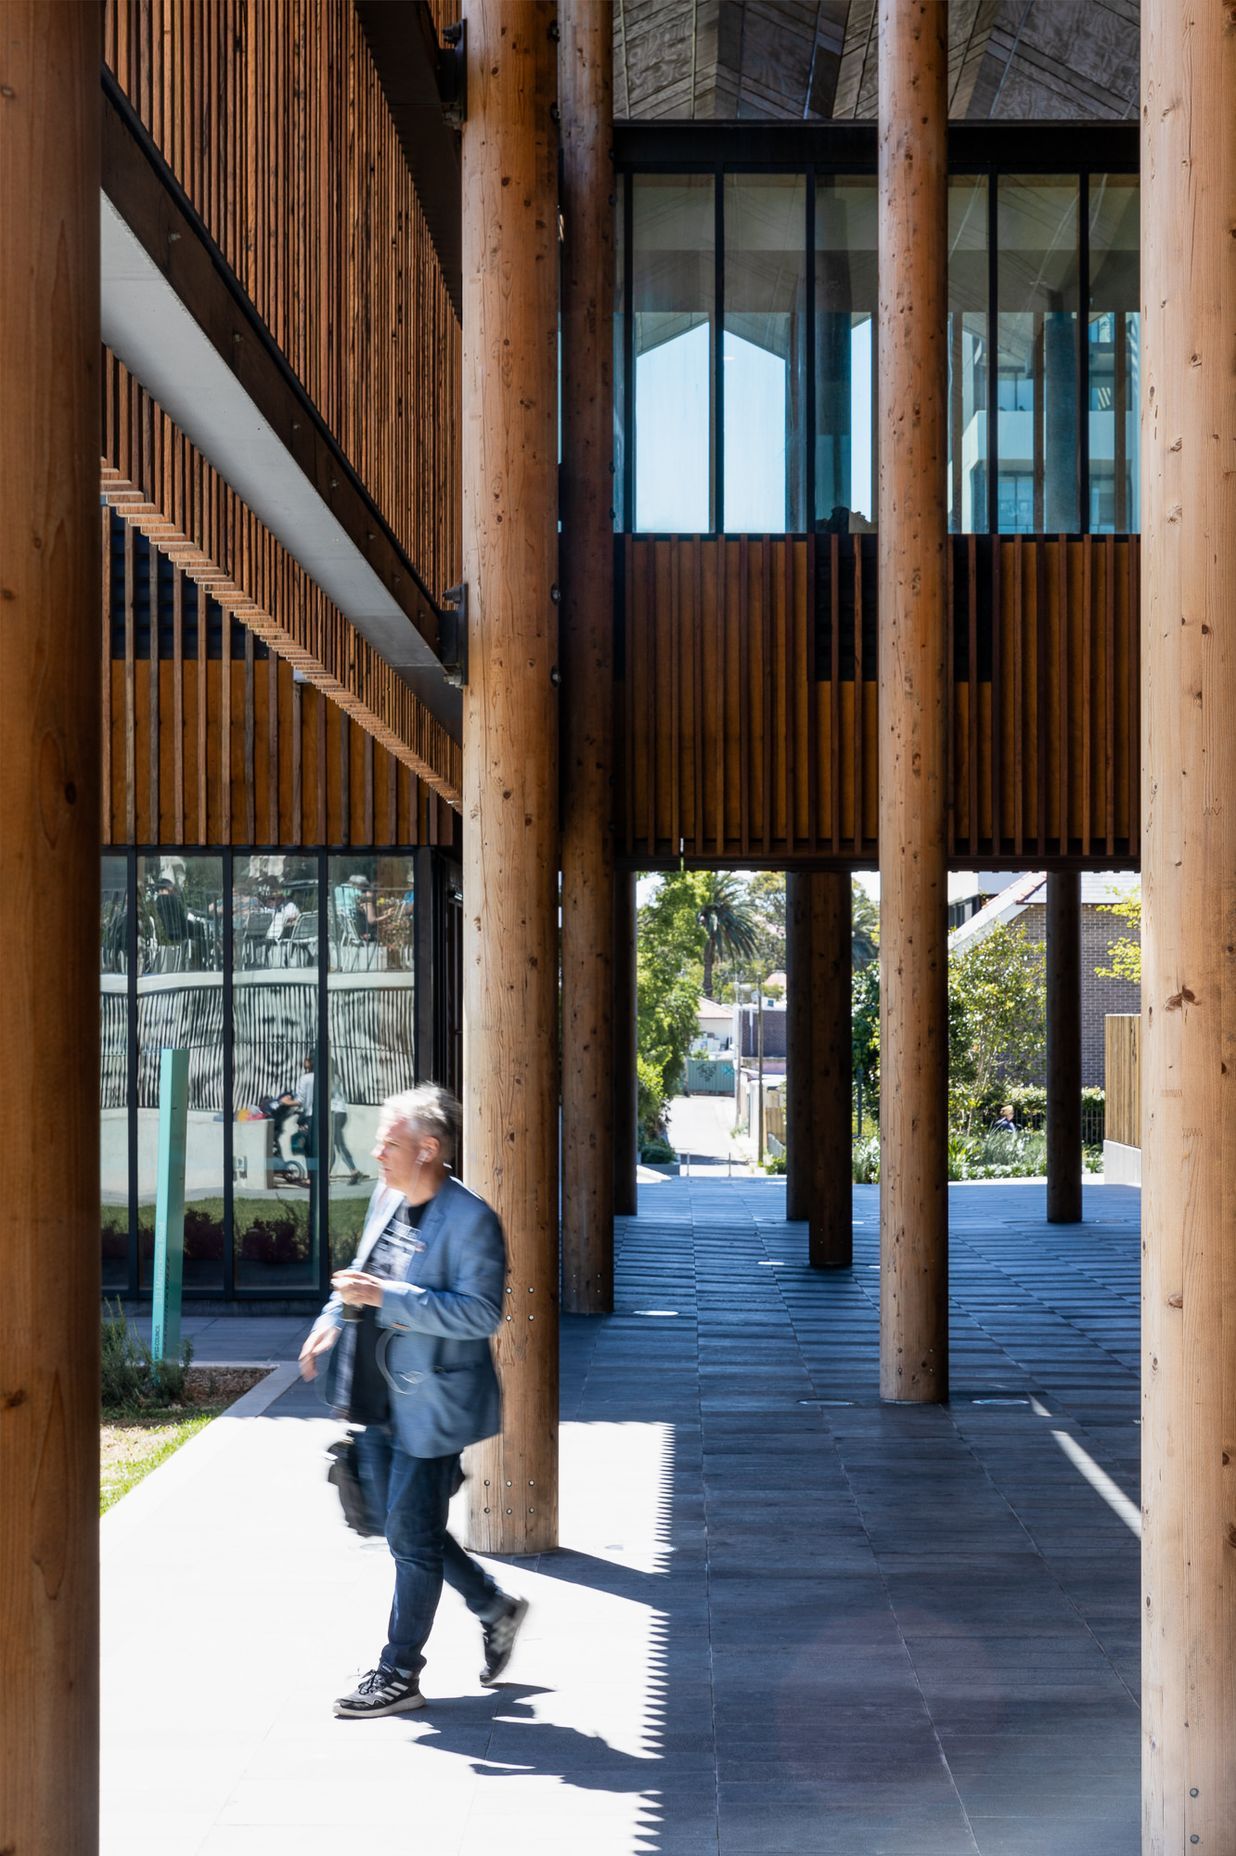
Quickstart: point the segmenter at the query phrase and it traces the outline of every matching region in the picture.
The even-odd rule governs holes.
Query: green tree
[[[874,960],[865,966],[855,970],[852,976],[851,1030],[853,1075],[863,1092],[865,1112],[878,1116],[880,1079],[879,1025],[880,1009],[880,972],[878,962]]]
[[[1110,913],[1128,923],[1133,932],[1113,942],[1108,953],[1110,965],[1096,967],[1097,977],[1129,981],[1140,986],[1142,974],[1141,949],[1141,920],[1142,902],[1140,891],[1115,904],[1101,906],[1104,912]]]
[[[706,935],[700,916],[710,878],[704,873],[678,872],[663,877],[654,895],[638,912],[637,967],[637,1058],[640,1128],[644,1138],[654,1137],[663,1122],[667,1104],[680,1085],[685,1061],[697,1031]]]
[[[855,970],[866,968],[877,959],[879,935],[879,916],[878,905],[858,881],[851,879],[852,932],[852,965]]]
[[[752,963],[761,975],[787,969],[787,895],[786,874],[782,871],[763,871],[752,874],[748,884],[748,902],[756,921],[758,938]]]
[[[950,1124],[972,1134],[978,1113],[998,1083],[1038,1081],[1045,1059],[1046,1037],[1045,949],[1041,942],[1029,940],[1021,924],[1000,924],[948,960]]]
[[[698,917],[704,936],[702,984],[705,995],[711,999],[715,964],[720,959],[737,964],[753,961],[759,946],[758,924],[743,881],[733,872],[700,873],[698,880],[701,885]]]

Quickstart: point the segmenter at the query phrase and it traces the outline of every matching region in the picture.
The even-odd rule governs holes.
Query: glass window
[[[988,354],[989,350],[988,225],[989,183],[985,177],[960,177],[949,182],[948,346],[949,424],[948,525],[951,532],[984,532],[988,527]]]
[[[1089,309],[1087,326],[1089,373],[1089,528],[1095,532],[1136,532],[1140,527],[1139,428],[1140,279],[1139,274],[1139,184],[1136,176],[1095,174],[1089,182]]]
[[[627,179],[620,174],[617,178],[615,201],[615,282],[614,286],[613,349],[613,513],[615,530],[624,530],[626,521],[625,502],[626,477],[625,464],[625,402],[627,385],[625,356],[626,290],[625,206]]]
[[[634,529],[647,532],[698,533],[712,529],[712,489],[715,269],[714,183],[711,176],[632,176],[633,198],[632,302],[635,381],[634,426]]]
[[[823,179],[817,181],[815,205],[815,518],[818,526],[861,532],[874,526],[876,503],[876,313],[878,305],[878,245],[877,190],[875,178]]]
[[[189,1058],[189,1090],[186,1137],[184,1286],[222,1290],[225,1220],[222,925],[223,891],[221,858],[170,853],[137,859],[137,1138],[139,1250],[142,1286],[149,1286],[153,1252],[157,1178],[161,1051],[166,1047],[187,1049]]]
[[[1078,181],[1074,178],[1009,178],[998,182],[997,450],[998,454],[998,527],[1002,531],[1062,532],[1078,529]],[[1027,477],[1032,490],[1027,499],[1022,490]]]
[[[233,1207],[236,1284],[242,1288],[316,1286],[318,1245],[315,1189],[320,1116],[314,1081],[318,1055],[318,859],[268,853],[234,858],[232,895],[233,1001]]]
[[[806,402],[806,183],[802,175],[727,175],[724,190],[724,239],[723,438],[724,528],[733,532],[780,533],[805,527],[804,481]]]
[[[328,860],[328,979],[330,1068],[329,1121],[324,1121],[319,1143],[324,1157],[329,1147],[329,1204],[331,1257],[336,1266],[352,1260],[377,1172],[372,1157],[380,1105],[390,1095],[411,1087],[415,1081],[414,894],[413,864],[408,857],[349,855]]]
[[[129,1286],[129,988],[128,860],[123,856],[105,856],[102,861],[100,940],[100,1156],[102,1282],[105,1292],[125,1292]]]

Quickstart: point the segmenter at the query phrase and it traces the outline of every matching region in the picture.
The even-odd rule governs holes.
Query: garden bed
[[[177,1403],[159,1407],[103,1411],[100,1428],[100,1514],[110,1507],[193,1436],[267,1375],[268,1367],[217,1367],[197,1366],[186,1369],[183,1398]]]

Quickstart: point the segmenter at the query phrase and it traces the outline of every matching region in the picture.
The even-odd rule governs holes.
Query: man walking
[[[418,1680],[444,1577],[483,1625],[483,1684],[496,1683],[508,1662],[528,1604],[504,1593],[447,1531],[448,1502],[461,1483],[461,1449],[500,1429],[500,1393],[488,1342],[501,1320],[506,1268],[502,1231],[495,1213],[451,1176],[460,1111],[453,1098],[434,1086],[421,1086],[384,1103],[374,1152],[380,1175],[354,1264],[332,1277],[333,1293],[300,1352],[301,1371],[310,1380],[323,1363],[323,1395],[335,1410],[364,1426],[357,1439],[358,1467],[373,1516],[381,1519],[395,1565],[395,1589],[386,1642],[376,1667],[334,1705],[338,1716],[375,1719],[424,1706]]]

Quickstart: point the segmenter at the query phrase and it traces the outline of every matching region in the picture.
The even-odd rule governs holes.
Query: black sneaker
[[[416,1677],[378,1667],[362,1678],[353,1693],[335,1700],[334,1709],[335,1716],[346,1718],[378,1718],[421,1709],[426,1704]]]
[[[482,1685],[492,1685],[498,1680],[509,1662],[517,1635],[528,1610],[528,1600],[511,1598],[506,1609],[497,1619],[483,1625],[483,1636],[485,1663],[480,1675]]]

